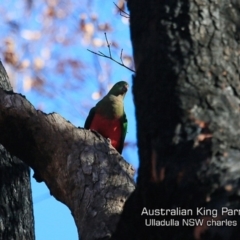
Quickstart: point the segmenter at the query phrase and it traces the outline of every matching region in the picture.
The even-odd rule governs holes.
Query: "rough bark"
[[[236,6],[240,1],[216,1],[170,0],[166,1],[128,0],[128,5],[130,12],[130,26],[136,70],[136,76],[133,80],[133,91],[136,108],[137,128],[137,135],[140,158],[139,176],[136,189],[127,202],[117,229],[113,239],[225,239],[239,239],[240,235],[239,228],[240,221],[238,212],[233,216],[221,213],[223,206],[232,209],[240,209],[240,193],[239,189],[240,171],[240,112],[239,108],[240,98],[239,57],[240,50],[239,39],[239,12]],[[229,227],[224,224],[220,227],[208,226],[197,226],[187,227],[182,225],[182,219],[190,218],[208,220],[220,220],[237,221],[237,227]],[[144,206],[148,209],[174,209],[178,207],[192,210],[193,214],[189,216],[178,215],[154,216],[141,215]],[[164,227],[155,226],[146,227],[145,220],[149,219],[166,220],[173,219],[179,221],[180,226]],[[209,210],[216,209],[219,214],[215,219],[212,214],[197,214],[197,207],[203,207]]]
[[[30,172],[29,167],[20,160],[12,155],[0,144],[0,239],[5,240],[35,240],[34,227],[33,211],[32,202],[32,198],[30,182]],[[12,90],[7,74],[0,61],[0,88],[8,91]]]
[[[90,239],[108,239],[114,231],[124,204],[126,199],[134,189],[133,174],[133,169],[118,153],[105,138],[95,132],[75,127],[69,122],[56,113],[46,114],[35,109],[23,96],[10,92],[5,91],[0,89],[0,142],[12,153],[19,157],[28,165],[33,168],[38,178],[45,181],[51,193],[55,198],[68,206],[71,211],[78,229],[79,235],[83,240]]]

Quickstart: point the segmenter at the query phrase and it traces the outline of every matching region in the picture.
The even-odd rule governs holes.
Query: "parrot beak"
[[[129,87],[126,83],[122,88],[122,92],[123,94],[127,92],[128,91],[128,87]]]

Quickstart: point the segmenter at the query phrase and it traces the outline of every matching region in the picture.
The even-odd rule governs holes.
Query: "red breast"
[[[109,119],[105,118],[98,114],[95,114],[91,124],[90,127],[90,129],[96,130],[98,132],[103,136],[106,138],[110,138],[111,139],[111,143],[114,148],[118,149],[118,148],[120,144],[122,132],[122,125],[120,120],[118,119]]]

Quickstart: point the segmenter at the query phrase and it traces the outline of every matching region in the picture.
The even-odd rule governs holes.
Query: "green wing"
[[[122,118],[122,136],[120,146],[118,150],[121,155],[123,149],[125,137],[126,137],[127,129],[128,122],[126,116],[125,112]]]
[[[90,111],[88,116],[85,122],[84,127],[85,129],[89,129],[91,124],[94,117],[96,108],[94,106]]]

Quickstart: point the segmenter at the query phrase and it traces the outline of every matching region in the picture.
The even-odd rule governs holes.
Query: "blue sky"
[[[31,88],[26,89],[26,76],[28,73],[31,78],[31,69],[21,72],[14,72],[12,67],[3,62],[4,65],[13,83],[15,91],[23,94],[37,108],[41,108],[45,113],[57,112],[75,125],[83,127],[88,111],[99,101],[92,98],[92,94],[99,91],[99,84],[105,88],[105,92],[107,92],[107,87],[121,80],[129,82],[130,88],[125,98],[125,109],[128,120],[128,129],[126,139],[127,142],[136,143],[136,131],[135,112],[132,93],[131,89],[132,85],[132,72],[112,62],[108,59],[101,58],[87,51],[88,48],[95,51],[100,50],[107,54],[109,53],[107,47],[98,48],[86,42],[81,34],[76,35],[74,31],[80,16],[86,15],[87,19],[94,14],[98,16],[99,22],[104,23],[109,22],[112,27],[112,31],[107,34],[109,42],[115,41],[120,45],[118,49],[112,47],[112,53],[115,59],[119,59],[121,48],[123,48],[123,52],[129,55],[132,54],[131,44],[127,19],[116,13],[116,9],[114,5],[111,1],[102,1],[96,0],[91,1],[83,0],[79,6],[70,11],[72,15],[57,22],[57,33],[60,39],[65,36],[73,36],[73,42],[68,46],[61,44],[57,42],[49,44],[48,39],[51,35],[43,36],[38,40],[28,40],[29,33],[36,31],[41,31],[41,16],[38,12],[45,11],[46,6],[43,1],[39,0],[33,1],[34,5],[30,13],[22,11],[25,1],[10,0],[1,3],[0,10],[5,20],[0,23],[1,30],[0,35],[1,39],[3,40],[10,36],[15,42],[15,47],[18,51],[21,58],[33,62],[37,57],[44,59],[45,68],[40,72],[40,76],[48,80],[46,86],[46,90],[52,93],[53,97],[49,97]],[[44,183],[38,183],[31,177],[35,222],[35,231],[37,240],[78,240],[76,225],[68,208],[49,194],[49,190]],[[52,69],[55,63],[56,58],[62,59],[67,58],[78,59],[82,60],[84,67],[82,74],[83,80],[70,79],[71,74],[67,72],[61,75],[55,73]],[[138,156],[136,147],[126,147],[123,152],[123,157],[137,169],[138,164]],[[21,30],[14,33],[10,32],[7,21],[15,21],[20,24]],[[104,32],[97,32],[94,37],[99,40],[105,41]],[[74,84],[75,88],[68,88],[66,83]],[[43,58],[51,51],[51,58]],[[0,48],[3,49],[4,40],[0,42]],[[26,45],[26,51],[21,49]],[[77,3],[77,0],[73,0],[70,2]],[[55,55],[55,60],[50,59]],[[54,1],[48,0],[49,4]]]

